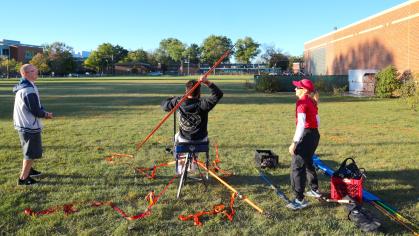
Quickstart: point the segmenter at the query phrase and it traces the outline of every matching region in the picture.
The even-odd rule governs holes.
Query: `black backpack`
[[[353,222],[355,223],[355,224],[361,231],[366,232],[375,232],[379,231],[381,224],[378,220],[378,219],[373,216],[369,211],[360,205],[356,204],[357,203],[354,203],[346,205],[346,208],[348,212],[348,219]],[[349,197],[350,196],[346,196],[342,199],[350,200],[354,200]]]
[[[343,178],[354,179],[358,179],[365,178],[365,169],[361,168],[358,168],[355,161],[351,158],[346,158],[341,164],[338,170],[334,172],[333,176]],[[349,161],[350,159],[351,163],[347,164],[348,159]]]
[[[278,166],[278,155],[277,155],[273,152],[270,150],[256,150],[255,155],[255,163],[258,168],[263,168],[261,169],[268,168],[277,168]]]

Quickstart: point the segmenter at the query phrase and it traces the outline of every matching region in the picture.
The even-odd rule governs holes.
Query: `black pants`
[[[314,165],[313,164],[312,157],[318,145],[320,138],[319,134],[318,129],[305,129],[303,135],[302,139],[297,145],[295,150],[295,154],[292,159],[291,166],[291,172],[290,176],[292,188],[295,194],[297,199],[302,200],[304,197],[304,193],[306,181],[310,184],[311,189],[316,190],[318,189],[318,180]]]

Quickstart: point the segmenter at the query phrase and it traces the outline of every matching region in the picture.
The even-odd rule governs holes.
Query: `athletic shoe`
[[[16,184],[21,185],[33,185],[37,184],[37,181],[33,179],[29,176],[27,178],[23,180],[19,178],[18,181],[18,183]]]
[[[318,198],[322,197],[322,194],[317,190],[313,190],[313,189],[305,193],[305,196],[310,197]]]
[[[304,199],[300,201],[301,200],[296,199],[294,200],[287,205],[286,206],[286,207],[291,209],[294,210],[299,210],[304,208],[308,206],[310,204],[305,200]]]
[[[32,177],[37,177],[42,175],[42,173],[32,168],[31,169],[29,173],[29,176]]]

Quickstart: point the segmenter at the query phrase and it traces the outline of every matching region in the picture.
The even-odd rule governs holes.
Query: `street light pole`
[[[188,64],[187,71],[188,77],[190,74],[190,69],[189,71],[190,65],[190,57],[188,54],[188,58],[187,63]]]

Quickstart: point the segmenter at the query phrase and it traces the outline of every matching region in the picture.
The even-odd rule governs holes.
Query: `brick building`
[[[310,74],[317,75],[347,75],[349,69],[382,69],[389,65],[395,65],[398,70],[402,72],[406,70],[410,70],[415,73],[419,73],[419,0],[411,0],[357,22],[314,39],[309,41],[304,44],[304,58],[306,67],[305,71]]]
[[[20,43],[20,41],[9,40],[3,39],[5,40],[0,41],[0,56],[2,56],[10,59],[14,59],[19,62],[26,63],[30,61],[37,53],[43,53],[43,48],[39,46],[23,44]]]

